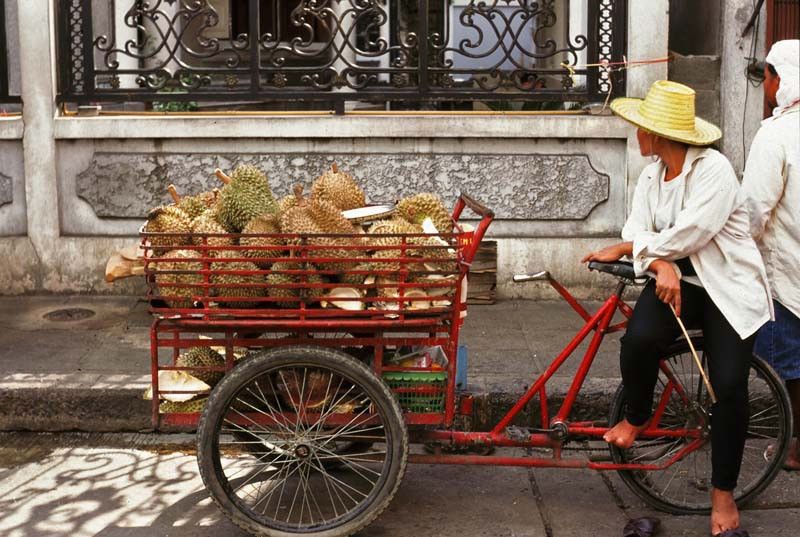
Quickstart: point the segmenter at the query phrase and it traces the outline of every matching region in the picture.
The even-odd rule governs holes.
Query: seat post
[[[627,286],[626,282],[621,280],[620,280],[617,285],[615,292],[615,296],[619,299],[621,299],[623,293]]]

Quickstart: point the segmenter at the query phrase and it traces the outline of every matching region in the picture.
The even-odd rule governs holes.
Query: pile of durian
[[[215,297],[205,307],[232,308],[299,308],[302,301],[306,307],[337,308],[348,310],[428,310],[451,305],[458,269],[451,214],[436,194],[425,193],[409,196],[371,219],[352,214],[368,205],[365,194],[352,176],[334,165],[307,188],[297,184],[291,194],[277,200],[264,173],[252,165],[238,165],[230,175],[218,170],[214,173],[221,182],[220,189],[182,197],[172,185],[168,188],[174,203],[151,210],[144,226],[150,268],[161,298],[172,308],[195,308],[197,296]],[[202,272],[207,261],[211,265],[209,280]],[[396,235],[419,234],[415,238]],[[310,287],[306,283],[325,286]]]

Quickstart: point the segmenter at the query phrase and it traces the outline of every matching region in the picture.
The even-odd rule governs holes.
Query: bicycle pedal
[[[527,429],[517,426],[510,426],[505,428],[504,434],[510,439],[514,441],[521,442],[527,441],[530,437],[530,433]]]
[[[507,426],[503,433],[511,440],[517,442],[527,442],[532,434],[549,434],[554,431],[551,429],[539,429],[516,426]]]

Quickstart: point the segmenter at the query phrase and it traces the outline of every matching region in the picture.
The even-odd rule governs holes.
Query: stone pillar
[[[337,19],[341,24],[341,26],[335,23],[331,26],[336,28],[336,33],[333,37],[334,46],[337,50],[344,47],[340,56],[334,62],[332,66],[337,73],[341,73],[350,66],[355,65],[356,61],[356,55],[354,49],[345,42],[345,36],[350,29],[350,26],[355,23],[355,17],[353,17],[353,13],[347,14],[347,11],[352,8],[349,0],[334,0],[332,7]],[[348,88],[341,88],[336,91],[347,92],[353,91]],[[351,34],[350,39],[354,40],[355,36]]]
[[[115,0],[113,3],[113,13],[111,14],[114,34],[114,48],[125,51],[127,42],[136,43],[138,39],[135,21],[131,20],[129,25],[126,21],[126,15],[132,8],[136,0]],[[116,60],[119,64],[119,70],[139,69],[139,60],[127,54],[121,53],[116,55]],[[119,75],[121,89],[137,88],[136,79],[136,75]]]
[[[646,2],[637,1],[628,2],[628,58],[632,60],[652,59],[666,57],[668,53],[669,8],[668,0],[650,0]],[[639,67],[627,71],[627,97],[643,98],[654,81],[668,78],[668,63],[658,63]],[[649,161],[640,155],[634,127],[630,127],[628,139],[628,201],[631,202],[637,178]]]
[[[753,11],[753,6],[750,0],[728,0],[723,2],[722,27],[721,76],[720,82],[721,92],[721,107],[723,136],[720,146],[721,150],[729,159],[739,175],[743,172],[745,160],[754,136],[760,126],[763,115],[763,86],[753,87],[744,76],[755,28],[742,39],[741,34]],[[766,7],[762,9],[756,44],[756,55],[761,61],[766,57],[765,43]]]
[[[54,121],[56,110],[54,98],[55,64],[52,57],[53,3],[49,0],[25,0],[18,3],[19,43],[24,124],[23,147],[28,236],[43,269],[53,264],[59,232],[59,209],[56,176],[56,146],[54,138]]]
[[[574,44],[578,36],[588,36],[588,0],[570,0],[569,25],[568,35],[570,43]],[[588,44],[587,47],[577,53],[577,64],[581,66],[587,64],[587,54]],[[577,75],[573,78],[575,86],[585,86],[586,82],[586,77]]]
[[[28,228],[31,239],[35,242],[58,237],[59,232],[58,215],[58,197],[54,179],[56,175],[55,166],[54,120],[55,110],[54,94],[55,66],[51,53],[52,12],[49,0],[28,0],[18,3],[20,74],[22,85],[22,95],[24,103],[23,116],[25,127],[23,138],[25,162],[26,196],[28,211]]]

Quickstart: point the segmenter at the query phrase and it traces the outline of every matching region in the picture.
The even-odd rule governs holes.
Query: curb
[[[150,402],[142,399],[142,393],[149,384],[149,377],[122,375],[50,375],[19,374],[0,377],[0,431],[62,432],[67,431],[96,432],[137,432],[151,429],[150,418]]]
[[[92,432],[139,432],[152,430],[150,415],[151,403],[142,399],[142,393],[149,384],[149,376],[119,375],[45,375],[19,374],[0,377],[0,431],[64,432],[69,431]],[[583,421],[606,420],[618,382],[614,379],[587,379],[580,396],[573,407],[570,419]],[[474,430],[490,430],[523,394],[501,391],[473,392],[474,400],[472,426]],[[523,426],[541,427],[538,395],[521,412],[514,423]],[[548,403],[551,416],[555,414],[563,401],[569,384],[555,380],[548,387]]]

